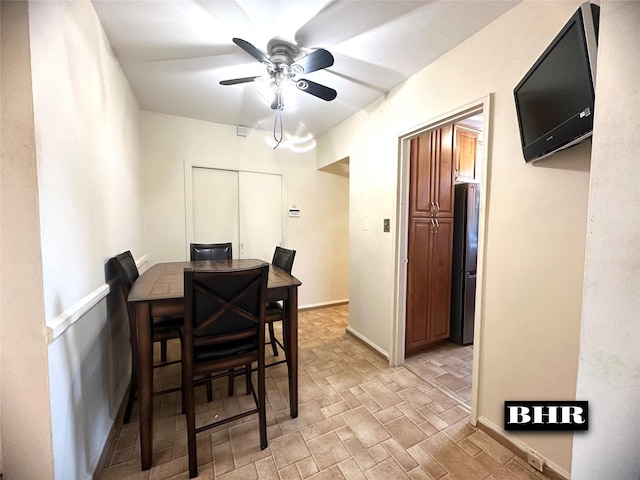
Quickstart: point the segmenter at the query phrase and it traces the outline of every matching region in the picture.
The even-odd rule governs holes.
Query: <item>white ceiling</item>
[[[268,41],[277,36],[299,46],[305,55],[315,48],[325,48],[333,54],[336,62],[330,68],[310,73],[304,77],[337,90],[337,98],[330,103],[300,91],[295,91],[295,106],[288,98],[284,113],[284,127],[288,135],[317,137],[366,106],[515,6],[521,0],[446,0],[442,1],[362,0],[221,0],[211,1],[189,0],[92,0],[109,40],[142,109],[225,124],[272,130],[274,125],[274,111],[258,94],[259,82],[225,86],[218,85],[220,80],[262,75],[266,70],[262,65],[232,42],[233,37],[244,39],[266,54]]]

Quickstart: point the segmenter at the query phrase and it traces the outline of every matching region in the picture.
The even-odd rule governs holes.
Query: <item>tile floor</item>
[[[468,424],[468,409],[434,386],[436,381],[446,385],[445,373],[433,376],[431,385],[404,367],[390,368],[385,362],[345,334],[348,318],[348,305],[300,312],[300,363],[299,418],[291,419],[288,412],[288,385],[285,365],[269,368],[267,374],[269,448],[260,451],[256,416],[250,416],[227,426],[201,433],[198,439],[199,479],[308,479],[319,480],[360,479],[379,480],[424,479],[533,480],[546,478],[485,434]],[[104,470],[96,477],[101,480],[154,479],[188,479],[185,425],[177,393],[155,397],[153,468],[141,472],[137,416],[121,428]],[[235,397],[226,397],[226,388],[216,389],[213,402],[207,405],[202,392],[198,409],[198,420],[236,410],[253,401],[245,394],[240,377]],[[449,372],[441,356],[417,363],[416,369],[431,369],[429,362],[456,377],[464,372]],[[179,381],[179,368],[169,367],[157,379],[160,385]]]
[[[421,378],[436,385],[451,396],[471,408],[471,389],[473,354],[473,345],[461,345],[448,341],[425,352],[406,359],[405,366]]]

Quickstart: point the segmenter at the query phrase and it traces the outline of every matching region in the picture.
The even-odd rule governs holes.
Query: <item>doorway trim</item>
[[[479,350],[482,343],[482,321],[484,314],[482,299],[484,298],[485,242],[488,190],[490,169],[492,101],[493,93],[439,116],[398,135],[398,177],[395,248],[395,275],[394,282],[395,300],[394,315],[392,326],[389,359],[391,366],[403,365],[405,357],[405,338],[408,225],[410,140],[421,134],[479,113],[483,115],[483,161],[481,167],[481,180],[478,244],[478,257],[474,341],[473,369],[472,374],[472,402],[470,423],[476,426],[479,401],[478,383],[480,376]]]

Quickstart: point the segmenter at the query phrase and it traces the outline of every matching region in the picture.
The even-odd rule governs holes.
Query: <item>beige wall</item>
[[[525,1],[381,99],[325,135],[319,141],[318,166],[349,156],[350,160],[350,241],[352,247],[350,293],[350,327],[384,351],[390,351],[396,302],[394,276],[398,232],[382,233],[382,218],[390,218],[395,226],[398,203],[398,137],[402,134],[493,93],[493,111],[489,123],[488,181],[485,226],[484,289],[482,293],[481,336],[476,349],[480,364],[479,399],[476,410],[481,421],[501,430],[504,400],[545,398],[572,399],[575,395],[589,180],[590,141],[530,166],[523,162],[512,90],[579,5],[578,1],[561,2]],[[517,439],[546,458],[561,471],[570,471],[572,435],[562,433],[550,435],[517,435]],[[374,227],[365,231],[367,223]]]
[[[588,480],[593,478],[640,479],[640,325],[638,314],[640,310],[640,181],[639,157],[640,95],[638,88],[640,70],[640,3],[633,1],[606,1],[602,3],[601,36],[599,51],[589,210],[579,370],[577,382],[577,398],[590,401],[590,433],[574,436],[572,472],[574,480]]]
[[[1,281],[0,298],[0,420],[2,440],[2,473],[5,478],[38,478],[45,479],[53,477],[53,456],[47,363],[47,351],[44,335],[44,314],[38,209],[38,201],[30,63],[28,27],[28,6],[26,2],[0,2],[1,19],[0,112],[2,120],[1,138],[0,189],[2,193],[0,212],[0,277]]]
[[[348,299],[348,266],[349,250],[348,227],[348,178],[316,170],[316,152],[294,153],[282,146],[274,150],[272,146],[271,132],[249,129],[247,138],[237,136],[235,127],[179,117],[145,112],[142,117],[144,172],[145,221],[146,249],[151,264],[161,261],[186,260],[186,233],[184,163],[214,168],[283,174],[285,186],[284,202],[288,208],[295,204],[302,211],[299,218],[287,218],[284,230],[286,247],[297,250],[293,273],[303,284],[300,289],[299,302],[301,306],[319,305]]]

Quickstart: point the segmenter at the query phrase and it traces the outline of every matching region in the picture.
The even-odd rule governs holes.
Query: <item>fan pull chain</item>
[[[279,146],[283,139],[283,125],[282,114],[283,108],[281,94],[280,92],[277,93],[278,99],[278,105],[276,109],[274,124],[273,134],[276,145],[274,146],[274,150]]]

